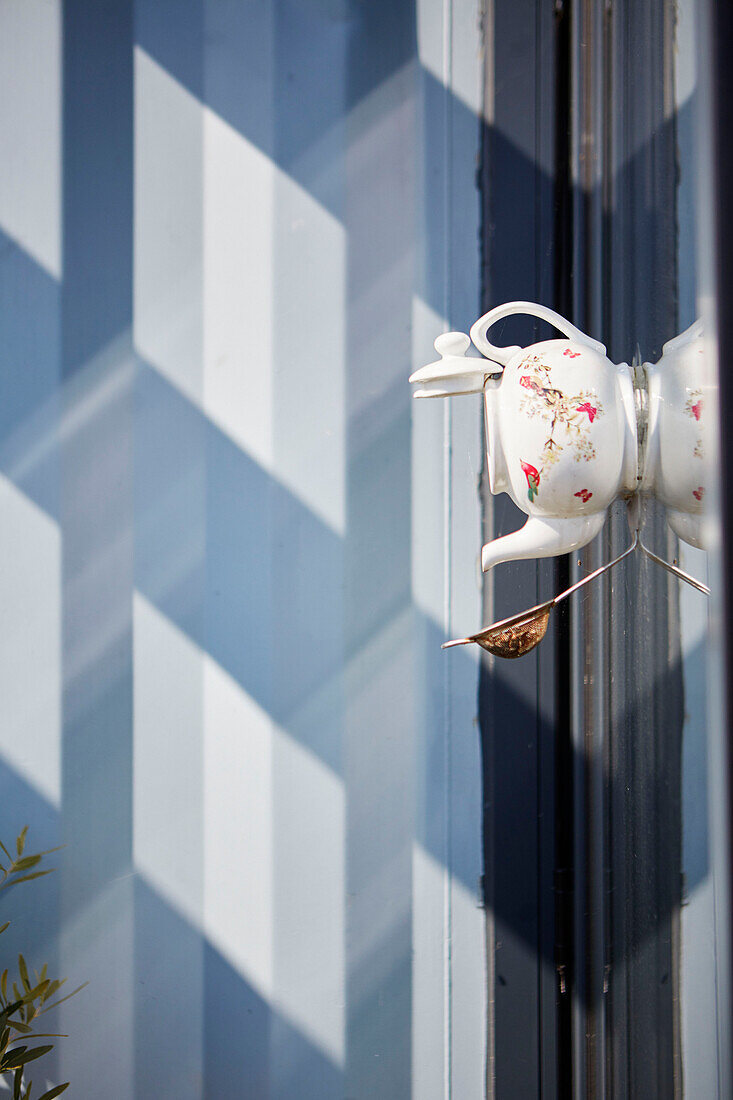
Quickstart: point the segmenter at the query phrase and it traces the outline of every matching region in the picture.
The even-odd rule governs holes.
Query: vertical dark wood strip
[[[485,886],[490,981],[487,1094],[502,1097],[557,1096],[556,1040],[558,984],[555,949],[555,771],[558,664],[558,636],[554,624],[540,650],[518,662],[484,661],[481,674],[480,709],[485,788],[484,801]],[[556,160],[555,120],[556,34],[554,7],[548,4],[499,0],[493,6],[491,114],[484,131],[482,167],[484,310],[509,299],[525,299],[555,304]],[[505,615],[557,590],[554,561],[500,564],[486,582],[486,614]],[[526,518],[505,496],[489,500],[485,482],[485,541],[520,526]],[[550,329],[522,316],[498,326],[493,334],[498,342],[528,344],[551,335]]]

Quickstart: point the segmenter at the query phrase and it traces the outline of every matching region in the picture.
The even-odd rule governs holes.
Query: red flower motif
[[[704,495],[705,491],[704,487],[701,486],[696,489],[692,491],[695,498],[699,501],[701,501]]]
[[[699,399],[696,404],[692,405],[691,410],[696,420],[699,421],[701,415],[703,404],[702,399]]]
[[[593,493],[584,488],[574,494],[577,497],[581,498],[583,503],[587,503],[587,502],[593,495]]]
[[[574,358],[579,356],[582,353],[578,352],[575,352],[568,348],[563,351],[563,355],[566,357]]]
[[[534,466],[520,459],[520,465],[526,477],[528,486],[528,499],[532,502],[539,489],[540,479],[540,473]]]
[[[589,402],[586,402],[577,406],[577,411],[583,412],[587,413],[589,417],[589,421],[592,423],[597,413],[597,407],[592,406]]]
[[[532,388],[532,381],[528,375],[520,376],[520,385],[526,388]]]

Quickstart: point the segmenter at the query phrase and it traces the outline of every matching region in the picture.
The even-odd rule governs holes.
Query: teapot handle
[[[545,306],[525,301],[515,301],[496,307],[478,319],[470,329],[471,339],[479,351],[488,358],[505,366],[516,353],[522,350],[519,346],[498,347],[490,343],[486,335],[489,329],[498,321],[512,314],[524,314],[534,316],[546,321],[571,339],[587,346],[605,356],[607,351],[604,345],[588,336],[576,328],[562,316]]]

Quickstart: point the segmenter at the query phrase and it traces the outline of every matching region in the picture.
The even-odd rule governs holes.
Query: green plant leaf
[[[42,858],[41,854],[35,854],[37,855],[28,856],[21,858],[13,862],[11,869],[12,873],[28,870],[36,866],[40,863]]]
[[[1,926],[0,927],[0,934],[6,930],[9,926],[11,922],[7,921]]]
[[[26,1024],[18,1020],[11,1020],[10,1023],[11,1028],[18,1031],[22,1034],[33,1034],[33,1029]]]
[[[49,982],[41,997],[42,1003],[51,998],[62,986],[65,983],[66,979],[60,980],[57,979]]]
[[[9,1004],[0,1012],[0,1022],[6,1020],[23,1006],[23,1000],[16,991],[16,1001]]]
[[[25,1046],[20,1046],[5,1052],[0,1062],[0,1071],[14,1070],[22,1063],[17,1063],[16,1059],[21,1056],[29,1049]]]
[[[0,889],[6,886],[16,885],[22,882],[30,881],[44,876],[53,873],[53,869],[44,870],[36,872],[13,879],[0,885]]]
[[[14,1075],[14,1081],[13,1100],[20,1100],[23,1071],[21,1066]]]
[[[20,976],[26,992],[30,992],[32,988],[26,964],[23,955],[19,954],[18,960]]]
[[[28,831],[28,827],[29,826],[25,825],[18,837],[16,842],[17,852],[19,856],[22,856]]]
[[[31,988],[22,995],[22,1000],[26,1006],[33,1006],[35,1012],[34,1002],[39,999],[42,1002],[50,982],[47,980]]]
[[[68,1081],[67,1083],[57,1086],[43,1094],[38,1100],[53,1100],[64,1092],[69,1086]]]
[[[38,1047],[28,1048],[24,1046],[15,1048],[6,1054],[3,1060],[3,1064],[0,1068],[7,1069],[15,1069],[24,1065],[46,1054],[53,1049],[53,1044],[46,1044]]]
[[[73,997],[86,987],[90,982],[84,982],[84,983],[71,992],[64,997],[59,999],[52,1004],[44,1008],[39,1014],[39,1016],[44,1014]]]
[[[68,1034],[60,1033],[42,1033],[36,1032],[32,1029],[29,1029],[32,1035],[34,1040],[42,1038],[65,1038],[69,1037]]]

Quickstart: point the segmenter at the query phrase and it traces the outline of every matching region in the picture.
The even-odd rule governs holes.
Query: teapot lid
[[[501,367],[492,361],[482,358],[471,358],[464,355],[471,343],[466,333],[453,332],[443,334],[437,338],[434,345],[442,358],[417,370],[409,378],[410,383],[420,386],[413,393],[414,398],[433,397],[441,397],[483,392],[486,376],[501,372]]]

